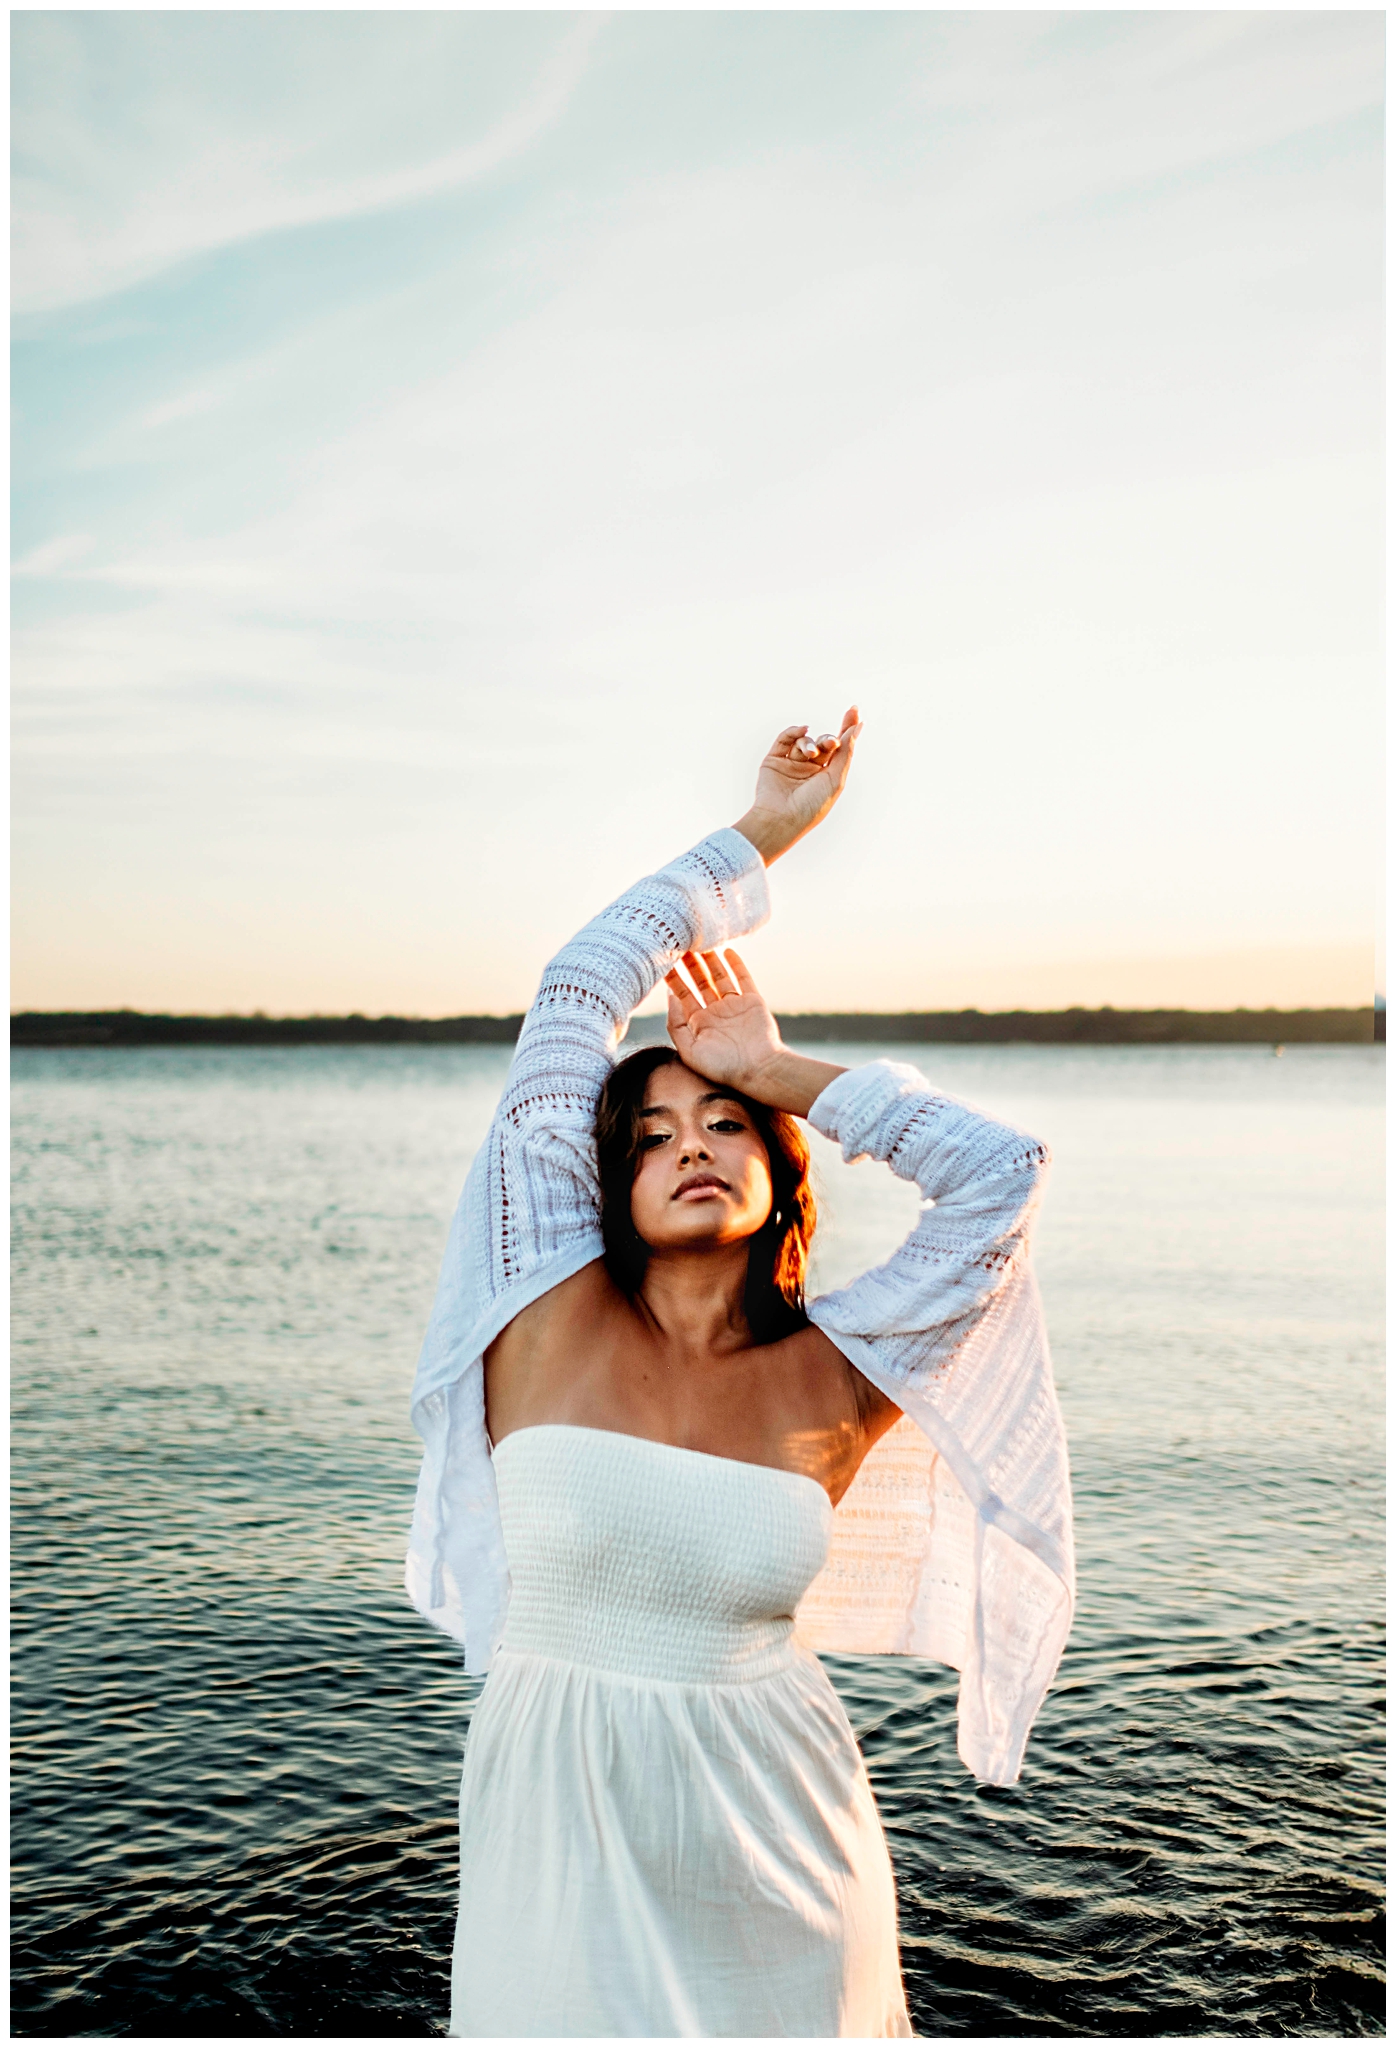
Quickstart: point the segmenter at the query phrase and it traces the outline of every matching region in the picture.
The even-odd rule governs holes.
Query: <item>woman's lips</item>
[[[672,1199],[677,1200],[702,1197],[730,1191],[728,1184],[714,1175],[702,1175],[693,1177],[681,1184]]]

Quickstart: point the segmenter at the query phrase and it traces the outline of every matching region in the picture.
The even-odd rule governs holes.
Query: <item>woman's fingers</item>
[[[725,961],[735,978],[739,992],[745,995],[755,995],[759,992],[750,971],[741,957],[734,949],[728,948]]]
[[[691,951],[683,954],[683,964],[705,1006],[709,1001],[718,1001],[718,992],[702,955]]]
[[[822,764],[834,755],[842,733],[819,733],[819,738],[811,737],[810,725],[793,725],[787,733],[781,733],[779,743],[789,742],[783,747],[789,760]],[[842,723],[846,728],[849,720]]]
[[[862,729],[858,714],[858,708],[854,704],[845,712],[838,735],[832,733],[821,736],[820,745],[829,749],[831,757],[834,753],[851,749]]]
[[[842,789],[850,767],[856,742],[863,728],[855,706],[851,706],[846,714],[835,751],[828,764],[838,789]]]
[[[819,767],[827,765],[843,743],[850,729],[857,726],[857,706],[852,706],[845,714],[840,733],[825,732],[817,737],[810,736],[808,724],[793,725],[782,730],[772,745],[769,757],[787,759],[805,766]]]
[[[703,1006],[676,968],[672,968],[664,977],[672,1012],[674,1005],[678,1005],[680,1017],[685,1021]]]
[[[738,986],[721,953],[714,951],[705,951],[701,957],[710,977],[713,986],[719,998],[739,993]]]
[[[710,950],[702,953],[686,952],[682,957],[682,965],[690,979],[686,982],[676,966],[666,974],[665,981],[673,996],[683,1004],[685,1016],[690,1016],[698,1010],[732,996],[750,991],[753,986],[745,967],[736,961],[731,967],[720,951]]]
[[[795,745],[808,731],[808,724],[796,724],[783,729],[776,737],[770,750],[770,755],[786,758],[790,756]]]

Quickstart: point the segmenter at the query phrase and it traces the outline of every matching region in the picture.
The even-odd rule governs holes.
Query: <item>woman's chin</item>
[[[747,1241],[759,1226],[746,1226],[718,1210],[715,1204],[713,1211],[690,1209],[680,1217],[666,1218],[663,1227],[653,1232],[641,1232],[653,1255],[671,1251],[706,1249],[716,1250]]]

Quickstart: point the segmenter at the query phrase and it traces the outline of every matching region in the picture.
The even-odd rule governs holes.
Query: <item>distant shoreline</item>
[[[779,1014],[779,1027],[790,1042],[919,1043],[1176,1044],[1199,1043],[1303,1044],[1308,1043],[1385,1043],[1385,1013],[1383,1008],[1206,1011],[1182,1009],[1121,1010],[1107,1009]],[[11,1047],[87,1047],[435,1044],[513,1044],[523,1016],[465,1016],[436,1019],[361,1016],[280,1018],[260,1016],[167,1015],[119,1011],[84,1013],[17,1013],[11,1017]],[[635,1038],[662,1035],[662,1019],[636,1019]]]

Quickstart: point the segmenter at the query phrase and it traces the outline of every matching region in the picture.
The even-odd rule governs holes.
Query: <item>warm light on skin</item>
[[[653,1254],[737,1243],[753,1236],[770,1215],[772,1184],[765,1143],[741,1103],[714,1090],[713,1083],[675,1061],[657,1069],[650,1077],[645,1094],[644,1137],[631,1195],[632,1220]],[[702,1179],[724,1184],[692,1186]]]

